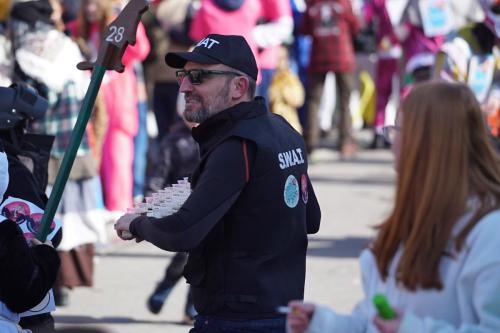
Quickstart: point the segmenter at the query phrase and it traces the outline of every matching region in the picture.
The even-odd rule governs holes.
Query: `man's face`
[[[185,103],[184,117],[188,122],[201,123],[215,114],[232,106],[230,92],[230,86],[231,80],[236,76],[230,75],[210,75],[204,77],[201,83],[193,85],[188,76],[184,77],[180,83],[180,92],[185,94]],[[221,65],[206,65],[189,62],[187,62],[183,69],[190,71],[195,69],[212,70],[229,71],[230,69]]]

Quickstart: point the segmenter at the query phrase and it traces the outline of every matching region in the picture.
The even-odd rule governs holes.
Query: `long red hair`
[[[435,81],[417,85],[406,98],[402,104],[403,119],[401,138],[401,148],[398,171],[395,205],[388,219],[378,227],[379,233],[372,247],[379,271],[385,280],[389,266],[398,248],[402,245],[403,251],[396,273],[396,280],[410,290],[421,288],[443,288],[438,266],[457,219],[468,210],[466,201],[473,196],[479,203],[472,218],[461,232],[454,245],[458,251],[462,248],[465,238],[481,217],[500,206],[500,162],[497,154],[492,145],[479,104],[470,89],[463,84]]]

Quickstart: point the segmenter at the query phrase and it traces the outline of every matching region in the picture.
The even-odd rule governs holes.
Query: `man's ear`
[[[237,100],[243,98],[247,93],[249,85],[249,81],[247,77],[243,76],[239,76],[234,79],[232,84],[233,88],[232,94],[232,98]]]

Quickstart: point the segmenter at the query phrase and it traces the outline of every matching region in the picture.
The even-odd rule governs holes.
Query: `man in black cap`
[[[319,231],[320,209],[307,173],[306,149],[301,136],[282,118],[269,112],[262,98],[253,98],[258,71],[252,52],[243,37],[212,34],[200,41],[192,52],[168,53],[165,58],[168,65],[180,69],[177,73],[181,90],[185,95],[186,106],[183,114],[188,121],[200,124],[191,131],[193,136],[200,146],[201,160],[190,179],[193,192],[177,213],[159,219],[129,214],[120,218],[115,226],[119,236],[125,239],[124,231],[128,231],[137,239],[144,239],[163,249],[170,251],[188,251],[189,255],[184,274],[192,289],[193,299],[198,315],[191,333],[212,332],[285,332],[285,317],[275,309],[291,300],[303,298],[307,241],[307,234]]]

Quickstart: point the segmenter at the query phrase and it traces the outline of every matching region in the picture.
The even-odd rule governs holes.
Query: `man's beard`
[[[207,105],[203,97],[193,92],[189,93],[186,93],[186,98],[190,98],[195,100],[201,104],[201,108],[197,110],[188,110],[187,104],[184,111],[184,117],[186,121],[199,124],[203,122],[215,114],[227,108],[228,108],[230,99],[229,96],[229,80],[219,92],[213,99],[211,104]]]
[[[202,108],[198,110],[189,111],[186,106],[186,108],[184,112],[184,117],[186,121],[199,124],[201,123],[210,117],[210,114],[208,109],[204,107],[203,102],[201,102],[202,104]]]

